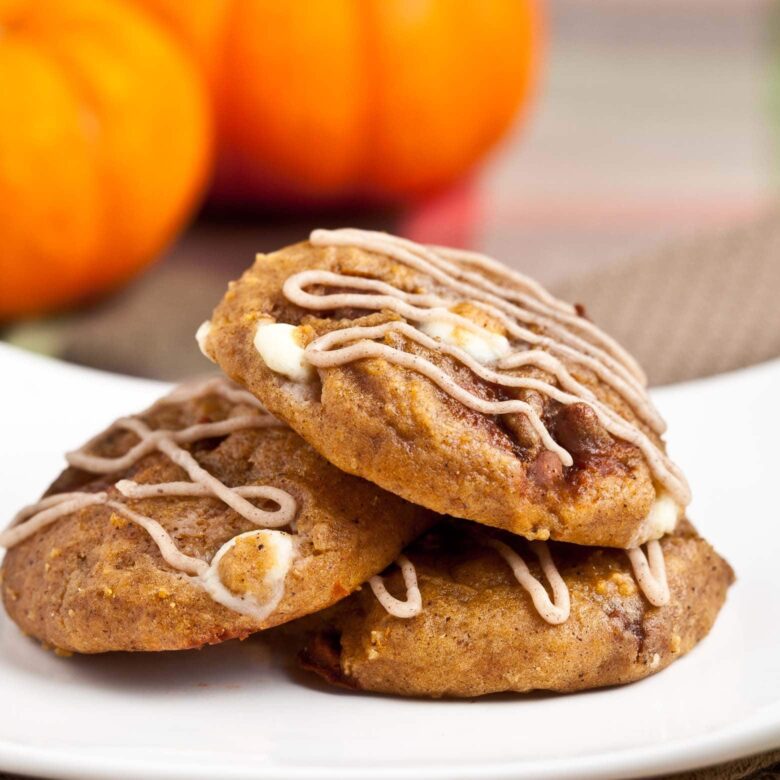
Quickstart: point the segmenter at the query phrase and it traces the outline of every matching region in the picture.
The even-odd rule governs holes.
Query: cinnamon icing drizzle
[[[549,596],[543,585],[531,573],[523,558],[504,542],[492,538],[486,543],[499,553],[511,568],[518,583],[528,592],[539,615],[549,624],[560,624],[568,619],[570,612],[570,597],[568,589],[553,560],[546,542],[529,542],[538,559],[545,577],[553,590],[553,601]]]
[[[126,469],[154,450],[160,451],[187,473],[191,480],[153,484],[139,484],[131,480],[119,480],[114,487],[126,499],[179,496],[188,497],[210,496],[221,501],[259,528],[233,537],[220,548],[210,562],[182,553],[164,527],[154,518],[139,513],[123,502],[112,498],[107,492],[73,492],[53,495],[21,510],[0,537],[0,546],[12,547],[64,516],[94,505],[105,506],[147,531],[168,565],[188,575],[217,602],[237,612],[261,622],[274,611],[283,597],[285,578],[295,553],[292,534],[274,529],[294,525],[297,508],[295,499],[288,492],[269,486],[248,485],[230,488],[203,468],[190,453],[178,445],[213,437],[224,436],[239,430],[282,425],[266,411],[252,395],[233,386],[221,378],[180,386],[154,404],[149,411],[166,404],[182,403],[214,393],[239,406],[249,407],[249,411],[218,422],[196,424],[180,430],[151,430],[138,416],[119,419],[112,427],[132,431],[139,440],[123,455],[111,459],[88,453],[102,433],[65,457],[70,465],[94,474],[106,474]],[[250,596],[239,595],[226,588],[220,579],[219,562],[239,540],[246,537],[261,539],[274,552],[276,560],[266,573],[266,584],[270,586],[270,597],[262,603]],[[249,498],[269,500],[279,505],[275,511],[263,510],[251,504]]]
[[[587,403],[607,432],[636,446],[644,455],[657,480],[683,506],[690,502],[690,490],[681,471],[641,428],[620,416],[572,376],[561,359],[586,367],[614,390],[650,429],[660,434],[666,428],[646,391],[644,374],[631,356],[618,343],[563,302],[553,298],[536,283],[486,257],[475,253],[423,246],[385,233],[349,229],[312,231],[310,242],[319,246],[352,246],[385,255],[436,280],[446,293],[442,295],[408,293],[380,280],[310,269],[290,276],[282,287],[287,300],[308,310],[325,311],[345,307],[395,312],[407,322],[395,321],[372,327],[350,326],[319,336],[305,348],[306,359],[317,368],[327,368],[366,358],[381,358],[424,375],[467,407],[484,414],[524,414],[546,448],[554,452],[566,467],[574,462],[569,452],[555,442],[534,407],[520,400],[486,401],[465,390],[431,361],[379,342],[393,331],[425,347],[453,356],[482,379],[498,386],[536,390],[562,404]],[[484,328],[450,309],[463,301],[472,304],[502,325],[508,335],[510,351],[487,366],[477,361],[463,349],[427,336],[419,326],[436,320],[476,334],[485,334]],[[522,366],[534,366],[553,373],[561,387],[536,379],[509,375],[507,371]],[[307,291],[314,286],[358,291],[317,294]],[[502,287],[478,271],[488,271],[505,283]]]
[[[327,368],[375,356],[422,374],[467,407],[484,414],[525,414],[544,447],[555,453],[566,467],[573,462],[570,454],[554,440],[533,406],[520,400],[487,401],[470,393],[429,360],[378,342],[394,332],[422,346],[452,356],[485,381],[505,387],[536,390],[562,404],[587,403],[609,434],[638,446],[658,480],[682,506],[690,502],[690,493],[683,474],[641,429],[620,416],[573,377],[562,360],[586,367],[619,394],[647,427],[659,434],[666,429],[645,390],[645,377],[637,363],[621,346],[565,303],[554,298],[536,282],[478,253],[424,246],[382,233],[344,229],[335,231],[317,230],[310,235],[313,245],[354,246],[386,255],[437,280],[447,295],[409,293],[378,280],[314,270],[297,273],[284,281],[284,294],[293,304],[319,312],[344,307],[393,312],[405,319],[371,327],[352,326],[332,331],[312,341],[305,349],[305,357],[314,367]],[[109,459],[88,453],[98,437],[66,456],[70,465],[99,475],[125,469],[157,449],[185,471],[191,480],[148,485],[120,479],[114,488],[128,500],[172,496],[217,498],[259,528],[230,539],[209,562],[181,553],[162,524],[102,492],[75,492],[53,495],[21,510],[0,537],[0,546],[12,547],[63,516],[93,505],[104,505],[147,530],[167,564],[191,576],[219,603],[261,622],[276,609],[284,593],[284,580],[294,555],[293,535],[275,529],[295,525],[296,500],[285,491],[269,486],[228,487],[200,466],[192,455],[178,445],[246,429],[280,425],[252,395],[220,378],[177,388],[154,405],[181,403],[212,393],[251,410],[215,423],[199,423],[177,431],[152,430],[138,417],[121,418],[113,426],[134,432],[139,441],[123,455]],[[229,591],[219,579],[219,562],[241,537],[259,535],[272,544],[282,564],[271,575],[272,595],[264,604]],[[553,593],[552,599],[519,554],[495,538],[486,543],[504,558],[542,618],[553,625],[567,621],[570,610],[569,592],[544,541],[530,543]],[[502,325],[508,335],[508,351],[487,365],[456,345],[433,338],[420,328],[428,323],[442,322],[482,337],[486,330],[450,309],[462,301],[472,303]],[[647,556],[639,547],[627,551],[638,585],[650,602],[658,607],[670,601],[661,543],[650,541]],[[423,609],[414,565],[403,555],[398,558],[407,592],[405,602],[392,597],[379,575],[368,580],[373,593],[390,615],[410,619]],[[522,366],[534,366],[552,374],[560,386],[506,372]],[[312,286],[359,291],[316,295],[306,290]],[[274,511],[259,509],[249,499],[273,500],[279,507]],[[504,288],[483,275],[485,270],[507,284]]]
[[[405,555],[400,555],[396,562],[401,569],[403,578],[407,593],[405,601],[401,601],[393,597],[387,590],[381,576],[374,576],[369,579],[369,584],[376,598],[389,614],[399,618],[408,618],[418,615],[422,610],[422,600],[417,581],[416,570],[412,562]]]
[[[552,590],[552,600],[543,584],[532,574],[524,559],[506,543],[498,539],[491,538],[483,543],[496,551],[508,564],[521,587],[528,593],[537,612],[543,620],[552,625],[562,624],[568,620],[571,608],[569,589],[552,558],[547,542],[541,541],[529,542],[540,564],[542,571]],[[655,540],[647,544],[649,560],[640,548],[633,548],[626,551],[638,585],[650,603],[655,606],[663,606],[669,603],[670,597],[662,549],[659,541]],[[415,566],[406,556],[400,555],[396,562],[401,569],[406,591],[406,600],[398,600],[388,592],[380,575],[369,578],[369,584],[375,596],[384,609],[395,617],[407,619],[422,613],[422,599],[418,584]]]
[[[423,375],[460,403],[484,415],[524,414],[544,447],[557,455],[565,467],[573,464],[572,455],[554,440],[536,409],[522,400],[487,401],[466,390],[430,360],[383,343],[386,336],[395,333],[430,350],[452,356],[484,381],[504,387],[535,390],[562,404],[586,403],[602,425],[612,435],[638,447],[658,481],[682,507],[690,502],[690,490],[682,472],[639,426],[622,417],[570,374],[563,360],[587,368],[617,393],[648,428],[660,435],[666,427],[646,392],[646,379],[639,365],[617,342],[533,280],[479,253],[420,245],[385,233],[349,229],[312,231],[310,242],[317,246],[351,246],[382,254],[439,282],[443,293],[409,293],[381,280],[318,270],[302,271],[285,279],[283,293],[291,303],[315,312],[347,308],[394,312],[404,319],[375,326],[346,326],[316,338],[305,348],[305,357],[315,368],[328,368],[367,358],[380,358]],[[544,543],[534,543],[533,549],[554,592],[552,602],[542,584],[531,574],[522,558],[502,542],[490,543],[506,559],[521,586],[527,590],[541,616],[550,623],[565,622],[569,613],[569,593]],[[423,330],[429,323],[443,323],[483,337],[486,329],[451,309],[463,301],[472,304],[502,325],[508,335],[507,352],[486,365],[460,347],[432,337]],[[662,550],[657,540],[647,543],[650,562],[639,547],[627,551],[637,582],[651,603],[659,606],[669,601]],[[393,599],[377,577],[370,584],[387,611],[409,613],[414,590],[403,569],[407,588],[407,604]],[[533,366],[553,374],[559,386],[535,378],[514,376],[507,372],[522,366]],[[308,291],[312,287],[340,290],[334,293]],[[485,276],[485,271],[498,279],[502,285]]]

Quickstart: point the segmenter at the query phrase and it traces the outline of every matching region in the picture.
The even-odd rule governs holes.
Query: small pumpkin
[[[209,97],[200,70],[184,47],[158,21],[121,0],[0,0],[0,277],[0,319],[63,306],[118,284],[151,260],[174,235],[191,212],[209,172],[212,157]]]
[[[452,182],[484,155],[506,131],[520,106],[528,100],[540,38],[538,13],[535,0],[359,0],[308,0],[299,3],[276,0],[203,0],[196,4],[167,0],[135,0],[156,13],[186,41],[203,64],[213,87],[219,125],[219,160],[216,184],[219,199],[239,202],[293,200],[328,202],[355,199],[398,201],[427,193]]]

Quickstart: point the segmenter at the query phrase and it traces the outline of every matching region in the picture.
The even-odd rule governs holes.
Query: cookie
[[[625,551],[551,543],[546,549],[473,524],[448,525],[435,528],[407,553],[404,572],[396,568],[323,615],[302,656],[303,664],[330,682],[356,689],[404,696],[473,697],[497,692],[541,690],[567,692],[631,682],[656,673],[692,649],[710,630],[734,578],[730,566],[683,520],[674,533],[657,542],[666,570],[649,572],[640,560],[633,563]]]
[[[348,229],[313,232],[311,240],[259,258],[230,288],[198,336],[204,352],[337,467],[431,510],[502,528],[531,539],[551,539],[586,545],[632,547],[672,531],[690,498],[685,478],[666,454],[662,436],[664,425],[648,396],[640,367],[615,341],[595,327],[580,310],[554,298],[536,283],[482,255],[421,245],[380,233]]]
[[[8,613],[26,633],[60,650],[90,653],[117,650],[169,650],[199,647],[267,628],[334,604],[394,559],[401,548],[434,522],[432,513],[384,492],[371,483],[338,471],[291,430],[265,412],[255,398],[222,378],[180,387],[138,416],[123,418],[67,458],[70,464],[39,503],[22,511],[0,539],[8,549],[2,568],[2,595]]]

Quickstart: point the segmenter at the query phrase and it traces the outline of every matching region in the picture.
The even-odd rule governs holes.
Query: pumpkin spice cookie
[[[587,545],[634,547],[673,530],[690,498],[685,478],[665,454],[664,425],[647,394],[643,372],[628,354],[575,308],[552,297],[536,283],[482,255],[421,245],[381,233],[345,229],[314,232],[309,241],[261,257],[227,293],[198,335],[202,350],[338,468],[365,478],[406,499],[439,512],[503,528],[531,539],[552,539]]]
[[[223,379],[181,386],[140,415],[123,418],[67,458],[70,464],[39,503],[20,512],[0,540],[8,549],[2,568],[2,595],[8,613],[25,632],[58,649],[87,653],[117,650],[166,650],[191,648],[247,635],[334,604],[392,561],[401,549],[434,521],[432,513],[385,493],[369,482],[342,473],[318,456],[299,436],[265,412],[254,397]]]
[[[657,542],[659,555],[652,560],[630,558],[625,551],[561,544],[523,543],[511,535],[464,523],[439,526],[418,542],[385,578],[373,578],[371,585],[312,621],[317,627],[301,657],[303,665],[333,683],[363,690],[408,696],[471,697],[497,692],[542,690],[566,692],[631,682],[659,671],[693,648],[710,630],[734,577],[730,566],[683,519],[674,533]]]

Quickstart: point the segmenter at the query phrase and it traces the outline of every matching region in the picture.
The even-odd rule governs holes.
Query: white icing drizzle
[[[533,576],[523,558],[504,542],[496,539],[490,539],[485,543],[500,554],[511,568],[517,581],[529,594],[538,613],[546,622],[555,625],[565,622],[570,615],[570,597],[567,585],[561,576],[550,554],[547,544],[541,541],[529,542],[539,561],[544,575],[553,590],[553,599],[551,600],[546,590],[540,581]]]
[[[369,578],[369,584],[375,596],[388,613],[399,618],[410,618],[419,614],[422,610],[422,600],[417,581],[416,570],[411,561],[405,555],[400,555],[396,562],[401,569],[404,582],[407,592],[405,601],[401,601],[392,596],[387,590],[381,576],[377,575]]]
[[[42,499],[38,502],[21,509],[12,520],[7,529],[0,534],[0,546],[10,548],[21,542],[65,515],[75,512],[94,504],[105,504],[109,498],[105,492],[91,493],[73,492],[53,495]]]
[[[647,557],[640,547],[630,549],[626,551],[632,566],[638,585],[650,603],[656,606],[663,606],[669,603],[670,595],[662,547],[659,541],[654,540],[647,543]]]
[[[347,228],[338,230],[316,230],[309,236],[313,245],[331,245],[354,246],[390,256],[394,259],[434,278],[465,300],[479,301],[488,312],[502,320],[501,313],[509,315],[512,320],[543,327],[557,336],[560,340],[598,358],[612,368],[642,384],[644,376],[632,357],[613,339],[588,322],[576,316],[572,308],[567,315],[558,308],[546,307],[548,315],[555,312],[553,318],[535,314],[528,295],[496,284],[482,274],[471,272],[456,262],[449,262],[448,255],[453,258],[451,249],[438,254],[434,249],[385,233]],[[561,316],[568,317],[579,330],[587,330],[594,341],[600,342],[601,346],[593,344],[568,331],[560,325]],[[515,282],[514,278],[499,264],[495,262],[493,270],[501,275],[504,281]]]
[[[424,375],[465,406],[484,414],[524,414],[545,448],[555,452],[565,467],[573,463],[570,453],[554,441],[535,409],[520,400],[487,401],[466,390],[428,359],[379,342],[392,333],[453,357],[485,381],[505,387],[536,390],[563,404],[586,403],[609,433],[638,447],[657,479],[681,506],[690,502],[690,492],[683,473],[639,426],[626,420],[574,378],[564,364],[563,358],[589,369],[621,396],[646,425],[659,434],[666,428],[645,390],[645,378],[635,361],[616,342],[566,304],[555,299],[538,284],[484,256],[474,253],[423,246],[384,233],[346,229],[333,231],[315,230],[309,240],[319,246],[353,246],[386,255],[437,280],[447,295],[408,293],[379,280],[315,270],[304,271],[287,278],[282,289],[288,301],[315,312],[347,307],[394,312],[407,321],[393,321],[374,327],[346,327],[318,337],[305,348],[306,360],[317,368],[328,368],[367,358],[381,358]],[[463,301],[479,308],[504,327],[513,351],[486,366],[460,347],[425,335],[426,323],[447,323],[482,337],[495,335],[450,308]],[[533,366],[552,373],[560,387],[529,377],[517,377],[505,372],[523,366]],[[314,287],[356,291],[315,294],[307,290]],[[486,270],[506,283],[502,287],[482,274]]]
[[[483,543],[499,553],[510,567],[517,581],[530,596],[535,609],[543,620],[552,625],[560,625],[569,619],[571,606],[569,590],[553,560],[547,542],[535,541],[529,543],[539,562],[544,576],[550,585],[553,595],[552,600],[543,584],[532,574],[524,559],[504,541],[490,538]],[[638,586],[652,605],[660,607],[669,603],[670,596],[662,548],[658,540],[647,543],[649,562],[640,548],[634,548],[626,551],[634,571]],[[373,577],[368,581],[375,596],[388,613],[399,618],[410,618],[420,613],[423,608],[414,565],[407,557],[401,555],[396,561],[401,568],[407,592],[406,602],[395,599],[386,589],[380,576]]]
[[[331,367],[356,360],[368,358],[383,358],[395,364],[415,371],[427,377],[461,403],[483,414],[498,414],[516,412],[525,414],[546,448],[556,452],[566,466],[573,462],[570,454],[553,440],[543,422],[531,405],[521,400],[501,401],[489,401],[479,398],[463,388],[443,371],[426,359],[371,340],[382,337],[391,332],[399,332],[424,345],[430,345],[447,353],[456,355],[477,373],[489,372],[458,347],[442,344],[424,334],[406,323],[392,322],[373,327],[352,327],[334,331],[315,340],[307,349],[307,357],[312,364],[319,367]],[[350,340],[357,340],[358,343],[337,349],[331,347]],[[524,384],[537,380],[515,379]]]
[[[280,422],[271,416],[256,397],[247,391],[229,382],[221,375],[201,380],[185,383],[173,388],[168,394],[159,399],[151,406],[150,410],[156,409],[160,406],[187,402],[214,393],[228,401],[237,405],[241,404],[253,407],[264,414],[268,419],[268,425],[281,426]]]
[[[470,265],[484,272],[491,273],[531,293],[531,297],[519,293],[514,289],[507,289],[491,283],[488,288],[497,294],[585,333],[592,339],[600,343],[625,366],[641,386],[646,386],[646,377],[640,365],[618,342],[588,320],[580,316],[575,307],[553,296],[534,280],[509,268],[503,264],[483,254],[468,251],[442,247],[431,247],[439,255],[462,265]],[[472,274],[468,277],[479,285],[484,282],[484,277]]]
[[[106,474],[126,469],[154,450],[160,451],[187,473],[191,480],[154,484],[139,484],[131,480],[120,480],[114,485],[121,495],[130,499],[177,496],[194,497],[214,497],[260,528],[234,537],[220,548],[210,562],[181,553],[171,536],[159,522],[110,497],[107,492],[73,492],[52,495],[20,510],[0,537],[0,545],[9,549],[64,516],[95,505],[103,505],[144,529],[156,544],[163,558],[170,566],[191,576],[216,602],[260,622],[275,610],[283,596],[285,578],[294,556],[294,544],[292,535],[275,529],[293,524],[297,510],[296,500],[286,491],[269,486],[248,485],[230,488],[207,471],[180,444],[232,433],[239,430],[282,425],[267,412],[253,396],[219,377],[178,387],[151,407],[149,411],[165,404],[182,403],[215,393],[235,404],[251,407],[252,413],[237,415],[216,423],[199,423],[177,431],[152,430],[138,417],[122,418],[111,427],[129,430],[140,439],[125,455],[112,458],[91,455],[88,451],[105,433],[99,434],[82,447],[66,456],[70,465],[97,474]],[[264,585],[270,589],[270,596],[261,603],[252,597],[233,593],[221,582],[218,563],[244,537],[260,538],[275,554],[275,562],[264,575]],[[274,512],[261,509],[248,502],[249,498],[271,500],[279,506]]]

